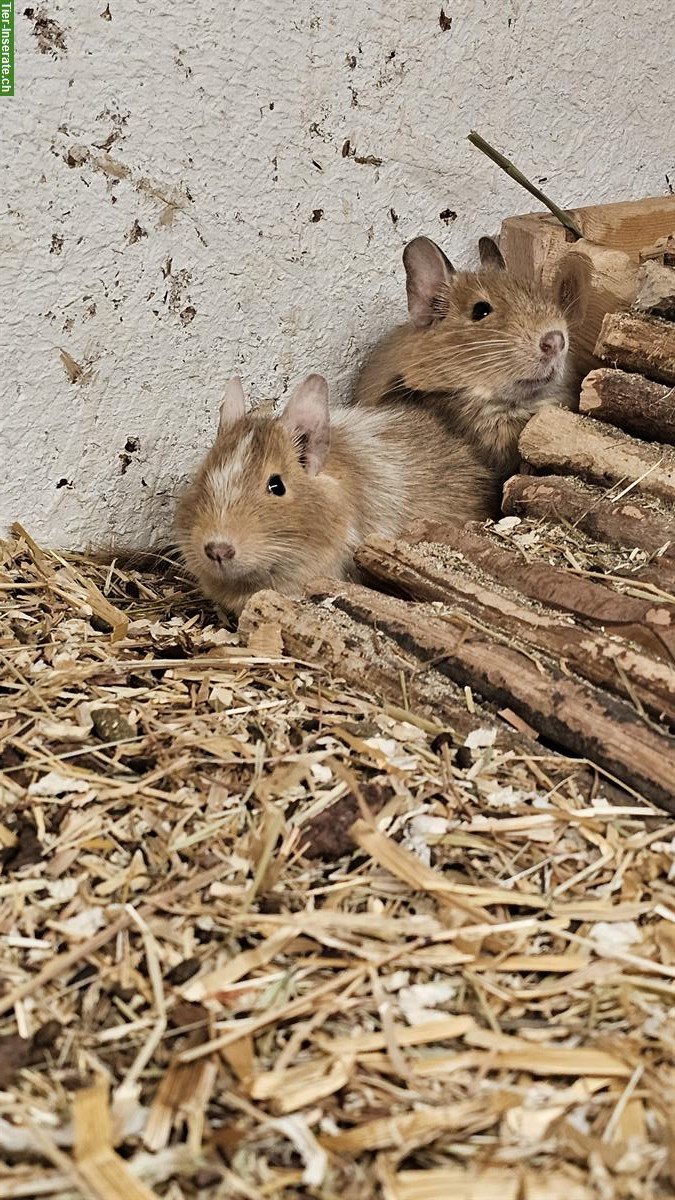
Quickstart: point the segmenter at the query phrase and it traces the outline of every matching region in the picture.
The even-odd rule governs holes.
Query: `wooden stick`
[[[642,438],[675,445],[675,388],[654,382],[637,374],[604,368],[592,372],[584,379],[580,400],[579,411],[598,420],[618,426],[628,432]]]
[[[629,312],[619,313],[608,313],[604,318],[595,351],[597,356],[612,365],[630,371],[637,371],[663,383],[675,384],[675,322]]]
[[[654,653],[662,655],[666,645],[675,660],[675,611],[658,605],[653,601],[622,594],[609,587],[566,569],[556,568],[545,562],[526,562],[514,548],[501,545],[467,528],[459,529],[433,527],[425,539],[451,547],[461,556],[460,565],[468,564],[496,580],[503,586],[516,589],[523,596],[616,634],[630,637]],[[356,560],[360,562],[367,551],[362,549]]]
[[[558,206],[524,175],[513,163],[474,130],[468,136],[468,140],[494,162],[515,181],[543,204],[557,219],[568,230],[577,238],[581,238],[583,235],[571,216]]]
[[[528,575],[531,588],[535,566],[534,584],[547,576],[558,589],[560,573],[542,563],[543,572],[539,572],[539,564],[525,564],[509,550],[493,549],[486,543],[488,565],[493,554],[501,586],[498,590],[483,582],[481,575],[467,568],[471,554],[454,570],[433,555],[433,548],[423,552],[404,543],[380,540],[363,546],[357,554],[358,563],[369,579],[418,601],[441,601],[454,611],[464,612],[475,630],[490,631],[505,644],[543,653],[555,662],[568,664],[571,669],[591,682],[646,708],[658,718],[664,713],[675,726],[675,666],[655,661],[622,639],[607,637],[604,632],[590,632],[554,611],[544,612],[524,604],[518,590],[522,588],[522,574]],[[567,580],[573,592],[579,583],[589,599],[598,594],[601,608],[605,613],[608,598],[606,590],[586,580]],[[485,539],[473,538],[464,530],[459,533],[474,546]]]
[[[469,686],[481,697],[501,707],[506,704],[549,741],[602,767],[635,791],[667,811],[675,814],[675,748],[670,738],[644,725],[630,706],[569,675],[562,670],[470,630],[460,614],[435,615],[432,610],[352,584],[335,585],[335,581],[325,581],[335,607],[356,619],[385,632],[405,651],[413,654],[422,662],[434,662],[440,671],[462,686]]]
[[[462,739],[476,727],[476,718],[467,711],[464,694],[439,673],[426,668],[412,655],[408,665],[396,644],[381,636],[374,643],[372,629],[339,613],[333,614],[307,601],[293,601],[270,591],[253,596],[239,620],[239,632],[247,639],[260,624],[273,623],[280,627],[286,654],[293,654],[297,648],[307,660],[320,662],[323,668],[358,686],[364,686],[390,704],[401,706],[406,700],[412,712],[432,718],[438,732],[452,727]],[[525,739],[504,727],[499,731],[500,746],[524,747]],[[402,674],[407,678],[407,695],[403,697],[401,684]],[[536,752],[535,743],[528,739],[529,752]]]
[[[617,502],[611,492],[583,484],[580,480],[552,475],[543,476],[517,475],[507,481],[504,488],[502,507],[505,514],[541,518],[572,525],[594,539],[615,546],[636,547],[651,555],[660,555],[657,561],[675,572],[675,532],[672,515],[647,504],[632,493]]]
[[[493,713],[477,704],[473,713],[467,711],[463,678],[456,687],[442,666],[443,654],[438,665],[426,655],[421,659],[413,648],[403,649],[399,640],[378,629],[374,631],[368,619],[304,600],[296,601],[272,592],[260,592],[253,596],[243,611],[238,625],[242,637],[246,637],[260,624],[275,622],[280,629],[286,651],[291,654],[299,652],[304,660],[318,662],[323,669],[396,705],[401,705],[402,678],[406,685],[406,699],[412,721],[422,714],[435,718],[439,731],[452,729],[454,738],[462,739],[480,723],[494,725],[497,729],[496,751],[513,749],[515,753],[538,755],[542,750],[531,737],[515,731]],[[552,752],[546,767],[548,777],[555,781],[568,777],[572,766],[578,787],[587,787],[593,781],[594,769],[581,763],[571,764],[570,759]],[[603,792],[619,803],[622,795],[615,772],[610,772],[612,782],[603,782]],[[341,588],[340,582],[330,580],[320,594],[324,597]]]
[[[530,420],[521,434],[519,445],[523,459],[538,470],[546,470],[565,475],[575,475],[593,484],[604,486],[632,485],[631,492],[655,497],[675,505],[675,450],[663,446],[637,440],[611,427],[563,408],[552,407],[541,411]]]

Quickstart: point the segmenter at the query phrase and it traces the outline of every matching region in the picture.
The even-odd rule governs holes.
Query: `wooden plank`
[[[608,313],[604,318],[596,347],[596,355],[613,366],[629,371],[637,371],[655,380],[669,384],[675,384],[675,322],[628,312],[624,313]]]
[[[504,488],[502,508],[505,514],[548,519],[573,526],[594,539],[611,545],[631,548],[636,547],[651,555],[659,555],[657,562],[666,571],[675,572],[675,535],[674,518],[652,502],[646,502],[632,493],[618,501],[609,492],[585,484],[576,479],[552,475],[543,476],[517,475],[508,480]]]
[[[582,232],[584,240],[606,248],[623,252],[637,264],[643,248],[672,233],[675,228],[675,196],[661,196],[608,204],[567,209]],[[500,247],[509,270],[523,277],[538,282],[551,277],[560,258],[575,240],[549,213],[540,212],[508,218],[501,225]]]
[[[628,254],[620,250],[603,247],[581,239],[567,248],[554,264],[544,265],[542,283],[562,288],[561,295],[575,298],[570,310],[571,356],[579,382],[584,375],[600,364],[594,352],[605,314],[628,309],[635,300],[638,286],[638,267]]]
[[[454,611],[465,613],[473,628],[489,630],[508,644],[540,652],[592,682],[643,706],[658,719],[663,715],[675,726],[675,666],[654,660],[622,639],[609,637],[603,632],[593,632],[574,624],[560,611],[543,612],[523,603],[520,592],[523,574],[536,583],[548,578],[547,594],[558,591],[561,573],[545,564],[525,564],[512,551],[486,546],[487,553],[480,565],[500,578],[501,588],[492,587],[466,566],[473,561],[472,546],[485,539],[471,537],[464,529],[459,536],[469,542],[469,552],[454,569],[442,561],[430,546],[425,552],[404,542],[379,540],[363,546],[358,552],[358,563],[368,579],[417,601],[440,601]],[[602,612],[607,611],[608,591],[591,583],[588,592],[598,597]],[[492,571],[488,565],[493,557],[496,561]],[[580,581],[571,578],[572,589]]]
[[[581,292],[582,306],[578,318],[571,322],[572,363],[579,379],[598,364],[595,354],[595,344],[605,313],[625,310],[634,302],[638,287],[637,271],[642,248],[675,231],[675,195],[567,210],[583,233],[583,239],[577,240],[549,213],[531,213],[505,219],[501,226],[500,247],[508,270],[517,277],[548,286],[565,278]]]
[[[523,459],[534,468],[564,475],[575,475],[590,483],[606,487],[617,485],[623,487],[633,484],[635,492],[662,500],[671,505],[675,504],[675,450],[663,446],[637,440],[612,427],[562,408],[550,407],[535,415],[526,426],[520,438],[519,447]]]
[[[584,380],[581,393],[579,411],[596,419],[619,427],[630,433],[647,440],[675,444],[675,387],[657,383],[637,374],[607,368],[603,368],[590,373]]]
[[[557,220],[547,213],[531,213],[508,218],[502,222],[499,240],[499,245],[509,273],[519,278],[538,283],[543,281],[545,270],[549,275],[575,239]]]
[[[672,740],[638,719],[630,706],[513,647],[500,644],[483,633],[473,631],[461,614],[438,617],[430,606],[415,605],[353,584],[318,581],[316,597],[329,595],[335,608],[391,637],[403,650],[413,653],[422,663],[434,662],[438,669],[462,686],[470,686],[474,692],[501,708],[507,705],[551,743],[598,764],[636,792],[668,811],[675,813],[675,746]]]

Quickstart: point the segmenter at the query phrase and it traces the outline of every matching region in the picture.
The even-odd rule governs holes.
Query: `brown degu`
[[[264,587],[297,596],[315,576],[350,577],[355,547],[371,536],[395,537],[420,520],[458,525],[494,514],[498,500],[492,474],[471,447],[451,435],[433,410],[414,412],[405,404],[389,403],[379,408],[329,407],[328,386],[323,376],[310,375],[295,389],[280,416],[247,415],[241,381],[231,380],[222,404],[216,440],[179,503],[174,530],[186,565],[204,592],[220,609],[238,616],[250,595]]]
[[[355,398],[358,404],[373,407],[394,401],[442,414],[452,432],[471,442],[502,482],[518,465],[518,439],[526,421],[545,404],[573,404],[573,392],[567,381],[569,338],[567,312],[577,304],[569,279],[551,292],[510,277],[496,243],[488,237],[479,240],[482,270],[478,273],[457,272],[440,248],[428,238],[420,237],[407,244],[402,257],[406,271],[409,323],[392,331],[375,349],[357,382]]]

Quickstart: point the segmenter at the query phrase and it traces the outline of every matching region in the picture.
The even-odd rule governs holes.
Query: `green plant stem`
[[[468,140],[494,162],[515,181],[547,207],[561,224],[578,238],[582,238],[583,234],[570,215],[558,206],[537,187],[508,159],[490,144],[475,131],[471,131],[468,136]]]

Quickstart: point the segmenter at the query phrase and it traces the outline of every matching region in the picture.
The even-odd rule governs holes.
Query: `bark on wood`
[[[618,430],[562,408],[549,407],[535,415],[526,425],[519,442],[520,453],[527,463],[541,471],[545,470],[566,475],[576,475],[589,482],[606,487],[620,485],[619,490],[632,483],[636,485],[633,491],[655,497],[671,505],[675,504],[675,450],[660,445],[639,441]]]
[[[594,626],[600,625],[609,632],[635,641],[653,654],[670,662],[675,660],[675,607],[622,594],[611,587],[574,573],[569,569],[561,569],[541,561],[527,562],[519,551],[496,543],[468,529],[439,528],[434,525],[427,540],[448,546],[468,564],[479,569],[506,587],[517,589],[524,596],[563,612],[568,612]]]
[[[487,700],[500,707],[508,706],[552,743],[596,763],[640,794],[670,812],[675,812],[675,743],[670,738],[649,728],[634,713],[630,706],[564,673],[561,669],[532,660],[532,656],[470,630],[461,615],[437,616],[428,606],[416,605],[354,585],[328,581],[317,585],[317,595],[331,595],[334,606],[358,621],[370,623],[424,662],[433,662],[437,668],[460,685],[468,685]]]
[[[628,432],[647,440],[675,444],[675,388],[646,379],[641,375],[604,368],[592,372],[584,379],[580,400],[579,411],[598,420],[618,426]]]
[[[469,627],[490,633],[495,639],[522,649],[539,651],[592,682],[608,689],[675,725],[675,665],[655,661],[622,639],[587,631],[559,612],[538,610],[524,603],[517,590],[504,586],[499,590],[483,581],[477,573],[466,569],[466,557],[461,565],[451,566],[431,547],[423,551],[405,543],[380,540],[363,545],[358,554],[358,562],[368,579],[417,601],[439,601],[465,616]],[[513,580],[515,588],[520,580]]]
[[[604,318],[595,350],[597,356],[612,365],[630,371],[636,371],[663,383],[675,384],[675,323],[626,311],[626,313],[608,313]]]
[[[675,570],[675,515],[652,509],[632,493],[617,502],[607,492],[583,484],[578,480],[556,476],[516,475],[505,483],[502,508],[505,514],[540,518],[574,526],[591,538],[615,546],[640,549],[651,555],[659,555],[654,565],[663,567],[669,580]]]
[[[652,260],[644,262],[638,270],[635,307],[639,310],[671,320],[675,320],[675,240],[674,238],[673,265],[667,266]]]
[[[343,613],[319,606],[308,600],[294,600],[273,592],[259,592],[247,604],[239,620],[239,632],[246,638],[258,635],[265,625],[280,631],[285,652],[305,661],[317,662],[325,672],[340,678],[399,708],[407,704],[413,712],[426,717],[441,728],[451,728],[461,742],[478,723],[499,724],[498,745],[537,754],[536,743],[517,734],[485,710],[472,716],[467,710],[464,693],[431,666],[424,667],[412,653],[402,653],[400,647],[383,634],[350,618]]]

